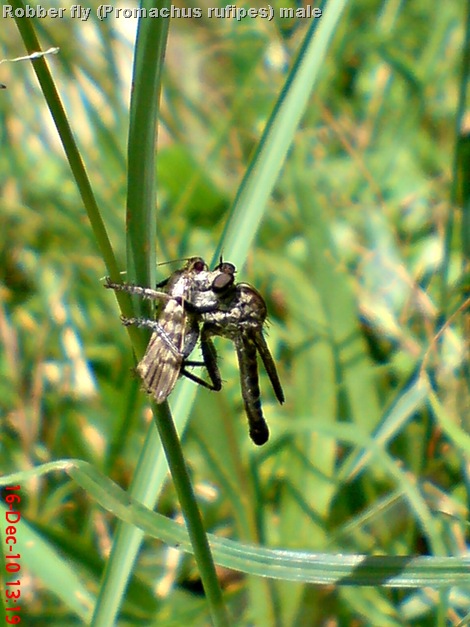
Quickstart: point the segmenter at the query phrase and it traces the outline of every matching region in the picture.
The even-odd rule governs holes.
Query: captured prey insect
[[[235,283],[225,278],[224,288],[218,292],[218,307],[201,313],[200,318],[203,323],[201,334],[201,348],[207,369],[212,380],[221,380],[217,365],[215,349],[211,341],[211,336],[220,336],[232,340],[235,346],[239,365],[242,396],[249,424],[250,437],[255,444],[262,445],[269,439],[269,429],[262,413],[257,362],[257,353],[259,353],[279,403],[283,403],[285,399],[274,361],[263,334],[263,326],[266,320],[267,308],[264,299],[254,287],[246,283]],[[232,264],[221,262],[218,268],[224,278],[234,274],[235,268]]]
[[[104,287],[119,291],[123,291],[151,300],[159,300],[163,303],[157,320],[142,318],[122,318],[123,324],[150,328],[153,332],[145,353],[136,368],[147,393],[151,394],[157,403],[163,403],[172,391],[179,376],[184,375],[196,382],[213,390],[220,390],[222,383],[219,375],[212,378],[215,369],[208,369],[211,383],[206,382],[185,369],[187,365],[205,365],[198,362],[187,361],[196,344],[199,336],[199,317],[202,313],[215,310],[218,306],[217,291],[225,288],[234,281],[233,273],[227,274],[217,268],[211,272],[201,257],[194,257],[189,259],[183,268],[174,272],[170,277],[156,286],[160,291],[135,285],[114,283],[107,279]]]

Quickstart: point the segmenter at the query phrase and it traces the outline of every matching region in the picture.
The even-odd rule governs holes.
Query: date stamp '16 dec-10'
[[[222,19],[233,19],[237,21],[248,19],[266,19],[270,21],[277,17],[287,19],[300,18],[317,19],[322,17],[322,10],[310,5],[296,8],[286,7],[280,7],[275,10],[272,5],[257,8],[228,4],[224,7],[180,7],[174,6],[148,9],[142,8],[130,8],[116,7],[112,5],[100,5],[94,10],[84,5],[76,4],[69,7],[61,7],[47,8],[39,4],[35,5],[26,4],[23,8],[15,8],[11,5],[6,4],[2,5],[2,18],[47,18],[60,19],[69,18],[87,21],[92,15],[102,21],[109,18],[122,19],[149,18],[153,19],[182,18],[191,19],[204,17]]]

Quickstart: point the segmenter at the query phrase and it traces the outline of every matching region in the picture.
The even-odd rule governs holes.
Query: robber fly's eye
[[[236,271],[235,267],[232,263],[228,262],[221,262],[218,267],[219,270],[223,273],[230,275],[234,275]]]
[[[225,290],[233,284],[234,278],[233,274],[228,274],[223,272],[217,276],[212,283],[212,288],[214,292],[221,292]]]

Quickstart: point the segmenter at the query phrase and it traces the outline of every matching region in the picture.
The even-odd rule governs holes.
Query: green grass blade
[[[217,563],[228,568],[254,575],[278,579],[323,585],[336,585],[377,586],[403,588],[420,588],[426,586],[437,588],[470,585],[470,557],[432,557],[351,555],[312,553],[305,551],[280,550],[248,545],[209,534],[210,544]],[[158,538],[171,546],[177,546],[190,554],[193,549],[185,527],[155,512],[132,500],[128,494],[89,464],[80,460],[64,460],[43,465],[30,470],[0,478],[0,485],[25,484],[29,479],[59,470],[67,472],[86,492],[106,509],[124,521],[137,526],[150,536]]]

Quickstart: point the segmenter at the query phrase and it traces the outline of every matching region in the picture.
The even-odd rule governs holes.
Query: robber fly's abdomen
[[[235,339],[235,343],[239,364],[242,395],[249,424],[249,431],[252,441],[257,445],[263,445],[269,438],[269,430],[263,415],[261,407],[256,345],[248,334],[243,334]]]

